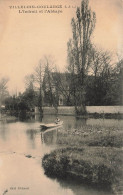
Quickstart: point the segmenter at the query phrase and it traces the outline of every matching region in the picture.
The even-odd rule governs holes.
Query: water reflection
[[[100,190],[102,189],[97,189],[97,187],[94,188],[93,186],[93,188],[87,185],[84,185],[81,183],[78,184],[76,181],[73,181],[69,179],[70,180],[63,181],[65,180],[58,180],[58,183],[59,181],[61,187],[67,189],[71,189],[74,195],[105,195],[103,194],[108,195],[112,195],[112,193],[107,191],[106,189]]]
[[[9,129],[7,127],[6,123],[2,123],[2,126],[0,126],[0,136],[5,142],[9,137]]]
[[[53,128],[51,129],[44,131],[46,132],[41,132],[41,139],[42,143],[45,143],[47,145],[55,145],[57,141],[58,130],[61,128]]]
[[[29,139],[29,143],[31,143],[32,149],[35,149],[36,148],[35,139],[37,131],[33,129],[30,129],[26,131],[26,133]]]

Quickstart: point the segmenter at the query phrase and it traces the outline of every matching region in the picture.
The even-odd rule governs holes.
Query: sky
[[[0,0],[0,78],[3,76],[9,77],[8,89],[11,94],[17,91],[24,91],[24,78],[27,74],[31,74],[41,58],[45,55],[51,55],[55,60],[56,65],[60,71],[64,70],[67,64],[67,43],[69,39],[72,35],[71,28],[71,18],[75,16],[77,6],[80,6],[81,0]],[[122,37],[123,31],[123,12],[122,8],[123,2],[122,0],[90,0],[89,4],[92,10],[96,12],[96,16],[97,20],[95,29],[92,38],[93,43],[105,50],[109,50],[118,54],[121,55],[123,51],[123,41]],[[34,6],[49,5],[62,5],[61,9],[62,13],[23,13],[19,13],[19,9],[13,8],[8,7],[11,6],[17,6],[19,5],[23,6],[30,5],[28,6],[36,5]],[[43,12],[47,9],[38,8],[37,11],[43,10]],[[28,9],[22,9],[25,10],[30,10]],[[37,10],[33,8],[32,10]]]

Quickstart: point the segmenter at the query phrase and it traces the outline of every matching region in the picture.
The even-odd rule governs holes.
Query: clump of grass
[[[118,180],[119,174],[121,177],[121,167],[122,163],[121,158],[119,161],[119,158],[118,149],[114,149],[112,154],[110,149],[106,151],[102,148],[95,148],[91,147],[79,148],[74,147],[72,148],[67,148],[59,149],[54,151],[50,154],[45,155],[42,161],[42,164],[45,170],[45,173],[49,176],[55,177],[58,178],[71,178],[82,182],[83,183],[87,183],[93,185],[97,184],[100,186],[111,187],[111,185],[119,181]]]

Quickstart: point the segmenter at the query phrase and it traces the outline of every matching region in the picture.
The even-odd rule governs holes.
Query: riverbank
[[[60,178],[66,179],[71,178],[76,181],[90,185],[94,186],[97,185],[104,189],[111,191],[114,193],[119,192],[122,190],[120,186],[122,186],[123,174],[123,153],[122,149],[123,145],[123,136],[122,129],[118,128],[111,127],[109,128],[97,126],[95,127],[88,125],[89,126],[84,126],[80,129],[74,129],[71,131],[63,130],[65,131],[59,131],[57,137],[57,143],[61,148],[54,151],[50,154],[44,156],[42,163],[46,174],[51,177]]]

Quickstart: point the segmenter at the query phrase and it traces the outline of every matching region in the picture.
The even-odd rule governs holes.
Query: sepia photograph
[[[123,195],[123,0],[0,0],[0,195]]]

